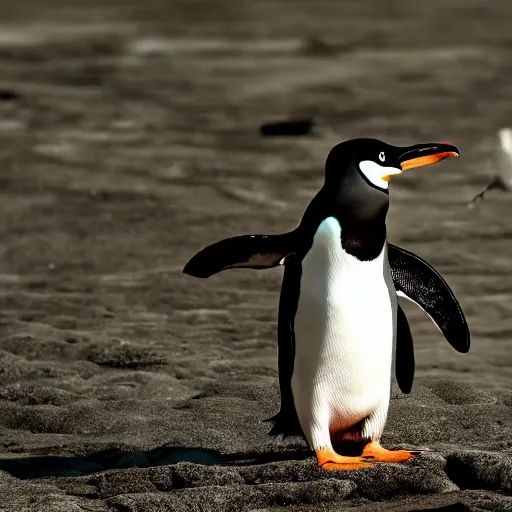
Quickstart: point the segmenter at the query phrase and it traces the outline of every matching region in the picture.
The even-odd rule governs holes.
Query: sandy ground
[[[512,122],[512,7],[509,0],[362,1],[165,1],[69,2],[22,0],[0,4],[0,491],[0,511],[276,511],[286,506],[295,511],[512,510],[512,357],[511,196],[494,192],[473,211],[464,205],[489,180],[494,131]],[[388,227],[390,241],[422,256],[441,271],[459,298],[473,334],[470,354],[455,353],[422,311],[405,303],[416,345],[417,377],[411,396],[394,393],[383,443],[389,447],[429,447],[431,452],[401,465],[382,464],[359,472],[327,472],[316,469],[314,458],[300,440],[273,441],[263,420],[276,412],[278,405],[276,322],[281,270],[227,272],[202,281],[182,274],[183,265],[200,248],[219,239],[245,233],[279,233],[293,228],[323,181],[323,164],[329,149],[340,140],[369,135],[398,145],[446,139],[460,147],[462,157],[393,179]],[[314,113],[320,121],[313,136],[291,139],[267,139],[258,134],[260,123],[293,113]]]

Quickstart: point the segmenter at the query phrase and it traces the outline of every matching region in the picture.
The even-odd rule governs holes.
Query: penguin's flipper
[[[426,262],[416,255],[392,244],[388,244],[388,258],[392,276],[397,295],[405,298],[417,304],[431,319],[454,349],[462,353],[468,352],[470,347],[470,334],[466,320],[461,308],[452,291],[446,282],[438,272]]]
[[[244,235],[222,240],[204,248],[191,258],[184,268],[183,272],[195,277],[206,278],[226,269],[239,268],[265,269],[283,265],[288,257],[293,253],[294,237],[293,233],[286,233],[281,235]]]
[[[397,317],[397,327],[395,371],[397,382],[402,392],[408,394],[411,392],[414,377],[415,365],[413,341],[408,321],[403,309],[398,304]]]

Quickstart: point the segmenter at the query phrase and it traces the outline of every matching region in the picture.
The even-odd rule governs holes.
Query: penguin
[[[324,469],[348,470],[367,467],[376,462],[402,462],[418,454],[414,451],[385,449],[380,442],[388,415],[393,367],[398,385],[404,393],[410,393],[413,383],[415,362],[412,337],[406,315],[398,303],[398,297],[406,298],[424,310],[454,349],[462,353],[469,352],[470,338],[468,325],[459,304],[447,283],[435,269],[418,256],[388,242],[386,234],[386,217],[389,206],[389,184],[392,177],[414,168],[430,165],[450,157],[459,157],[459,149],[446,142],[420,144],[406,147],[397,147],[375,139],[364,138],[345,141],[332,148],[325,162],[324,185],[308,205],[297,228],[280,235],[242,235],[217,242],[198,252],[184,267],[184,273],[195,277],[206,278],[223,270],[237,268],[265,269],[280,266],[284,267],[278,314],[278,367],[281,406],[278,413],[268,420],[274,423],[269,435],[301,436],[315,453],[318,465]],[[361,455],[340,455],[337,448],[347,442],[358,443],[362,448]]]

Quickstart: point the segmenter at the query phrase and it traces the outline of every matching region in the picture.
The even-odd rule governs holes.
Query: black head
[[[327,194],[335,200],[336,205],[344,211],[346,217],[362,221],[375,219],[386,215],[389,204],[388,188],[391,177],[413,168],[428,165],[452,156],[459,156],[459,152],[456,147],[448,143],[428,143],[405,147],[393,146],[379,140],[367,138],[350,140],[339,144],[332,149],[327,158],[325,168],[325,183],[324,188]]]
[[[322,219],[332,215],[337,218],[342,228],[342,244],[345,250],[361,259],[372,259],[380,253],[386,236],[385,220],[389,206],[389,197],[388,188],[391,177],[413,168],[428,165],[449,157],[459,155],[458,149],[449,143],[429,143],[406,147],[396,147],[375,139],[354,139],[339,144],[330,151],[326,161],[324,186],[307,209],[302,224],[314,232]]]

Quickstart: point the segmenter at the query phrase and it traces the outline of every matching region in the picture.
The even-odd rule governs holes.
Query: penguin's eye
[[[379,155],[379,160],[382,162],[386,161],[385,160],[385,154],[384,152],[380,152]]]

